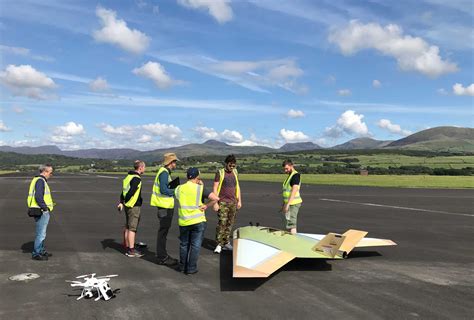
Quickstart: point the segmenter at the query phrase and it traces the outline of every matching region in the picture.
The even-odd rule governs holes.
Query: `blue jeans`
[[[42,255],[45,251],[44,245],[44,241],[46,237],[46,232],[48,224],[50,217],[50,212],[46,211],[39,217],[35,217],[36,225],[36,235],[34,243],[34,249],[32,253],[33,257],[34,256]]]
[[[179,226],[180,234],[179,238],[180,240],[180,263],[179,261],[180,270],[187,273],[193,273],[197,272],[197,262],[207,223],[205,222],[200,223],[188,226]]]

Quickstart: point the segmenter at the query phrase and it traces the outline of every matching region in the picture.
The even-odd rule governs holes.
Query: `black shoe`
[[[169,256],[164,259],[160,260],[157,261],[158,266],[159,265],[173,266],[176,265],[178,262],[178,260],[173,258]]]
[[[198,273],[198,270],[196,270],[192,272],[186,272],[186,275],[192,275]]]
[[[48,259],[48,257],[46,256],[38,255],[34,255],[36,256],[32,256],[32,260],[45,261],[49,260]]]
[[[45,257],[49,257],[48,258],[53,256],[53,254],[51,253],[49,253],[45,251],[45,253],[44,251],[41,255]]]

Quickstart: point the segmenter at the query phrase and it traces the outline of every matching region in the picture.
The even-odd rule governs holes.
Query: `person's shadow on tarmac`
[[[101,241],[102,247],[104,251],[108,248],[112,249],[121,253],[121,254],[125,254],[125,249],[122,243],[117,242],[115,239],[108,238]],[[149,250],[147,246],[143,247],[144,246],[137,246],[137,249],[145,255],[139,259],[142,259],[155,264],[157,263],[157,259],[156,254],[155,252]],[[177,268],[175,267],[177,266],[172,266],[162,265],[173,269]]]

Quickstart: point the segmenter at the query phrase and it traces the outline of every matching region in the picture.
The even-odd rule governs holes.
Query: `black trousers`
[[[156,254],[158,259],[163,260],[167,258],[168,254],[166,249],[167,237],[169,229],[171,226],[174,210],[175,209],[169,209],[158,207],[157,210],[157,215],[159,222],[159,227],[157,233],[157,244],[156,246],[157,250]]]

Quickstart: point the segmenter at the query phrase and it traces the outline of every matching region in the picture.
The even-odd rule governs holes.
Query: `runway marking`
[[[115,179],[119,179],[119,177],[112,176],[108,176],[98,175],[96,177],[104,178]]]
[[[474,214],[458,213],[449,212],[443,211],[416,208],[397,206],[386,205],[370,203],[365,203],[355,202],[343,200],[333,199],[321,198],[318,200],[333,202],[356,204],[368,206],[380,207],[384,207],[397,209],[413,211],[417,211],[435,213],[450,215],[466,216],[473,217],[474,217]]]

